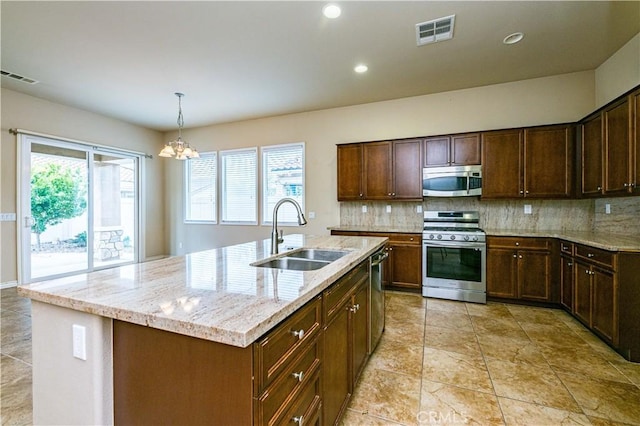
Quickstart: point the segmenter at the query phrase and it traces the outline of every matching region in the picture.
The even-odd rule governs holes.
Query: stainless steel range
[[[423,275],[422,279],[423,291],[422,296],[479,303],[486,303],[486,242],[485,233],[479,227],[479,215],[477,211],[424,211],[423,241]]]

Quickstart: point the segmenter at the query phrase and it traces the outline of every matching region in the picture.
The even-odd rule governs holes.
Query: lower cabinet
[[[487,296],[492,297],[535,301],[542,302],[553,302],[555,298],[551,286],[552,271],[551,254],[551,245],[548,238],[492,237],[487,237]]]
[[[560,241],[560,265],[559,269],[560,275],[560,304],[568,311],[573,311],[574,303],[574,253],[574,244],[569,242]]]
[[[418,293],[421,292],[422,282],[422,233],[393,233],[331,230],[331,235],[356,236],[366,236],[385,237],[390,239],[387,245],[388,258],[384,270],[383,282],[386,289],[392,289],[404,290]]]

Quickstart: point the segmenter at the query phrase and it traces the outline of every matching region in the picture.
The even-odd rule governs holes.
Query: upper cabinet
[[[422,139],[401,140],[365,143],[338,145],[338,201],[369,200],[422,200],[421,161],[421,151]]]
[[[629,192],[631,175],[631,161],[629,148],[631,140],[630,123],[631,125],[629,102],[627,97],[603,111],[604,137],[604,190],[605,194],[619,194]]]
[[[570,198],[572,194],[574,145],[574,133],[572,125],[558,125],[482,133],[483,191],[482,198]]]
[[[438,167],[454,165],[478,165],[481,161],[481,142],[479,133],[471,133],[457,135],[430,137],[425,139],[423,152],[424,156],[423,167]]]
[[[598,113],[584,120],[581,125],[581,136],[580,140],[581,146],[581,191],[583,196],[596,196],[602,194],[603,190],[603,165],[602,144],[603,134],[602,115]]]
[[[631,179],[632,184],[631,191],[635,193],[640,193],[640,89],[630,95],[632,126],[631,151],[630,155],[632,160]]]

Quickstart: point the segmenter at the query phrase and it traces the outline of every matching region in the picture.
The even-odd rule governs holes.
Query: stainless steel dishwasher
[[[369,354],[374,351],[380,339],[385,327],[385,299],[382,282],[384,262],[388,255],[384,248],[374,253],[370,258],[370,291],[369,295],[370,299],[369,308],[370,306],[369,317],[369,329],[370,333],[369,340]]]

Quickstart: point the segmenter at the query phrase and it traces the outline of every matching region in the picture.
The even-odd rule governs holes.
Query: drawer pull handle
[[[301,330],[295,330],[291,331],[291,334],[296,337],[300,340],[304,337],[305,331],[304,333],[304,329],[299,329]]]
[[[292,421],[298,425],[298,426],[302,426],[303,424],[303,416],[296,416],[298,417],[293,417]]]
[[[595,254],[591,253],[588,253],[587,256],[588,258],[592,258],[595,257]]]
[[[359,304],[355,304],[348,308],[350,312],[354,313],[358,311],[360,309],[360,305]]]
[[[567,266],[573,266],[573,263],[571,262],[567,262]]]
[[[294,378],[298,380],[298,382],[302,382],[303,381],[304,373],[305,372],[301,371],[299,372],[295,372],[292,374]]]

